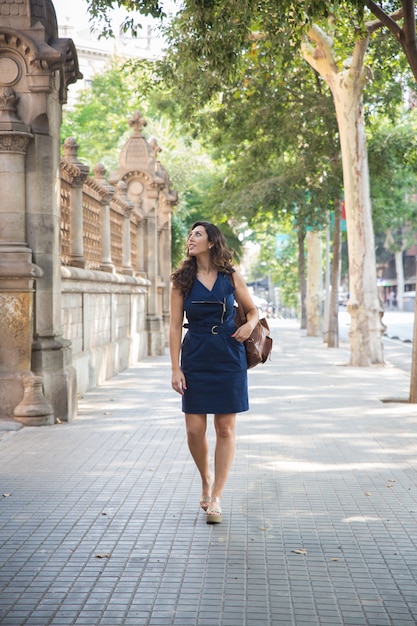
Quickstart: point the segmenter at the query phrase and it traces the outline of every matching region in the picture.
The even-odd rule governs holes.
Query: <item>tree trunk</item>
[[[414,321],[413,331],[413,336],[412,359],[412,364],[410,382],[410,388],[409,403],[417,403],[417,325]],[[417,310],[417,297],[415,298],[414,315],[414,320],[416,320]]]
[[[347,69],[339,71],[333,53],[333,41],[316,25],[307,34],[316,47],[303,47],[305,58],[322,76],[332,91],[339,130],[342,158],[348,240],[349,268],[349,296],[348,309],[351,316],[350,339],[351,356],[350,364],[354,366],[368,366],[373,363],[384,363],[382,340],[383,326],[381,320],[383,309],[378,295],[374,238],[371,211],[367,149],[362,98],[363,88],[366,81],[366,71],[362,65],[368,42],[367,38],[356,42],[353,56]]]
[[[395,261],[397,281],[397,306],[399,311],[403,311],[403,298],[405,281],[404,276],[403,251],[401,250],[395,252]]]
[[[306,299],[306,287],[305,264],[304,241],[305,243],[305,232],[303,228],[298,228],[298,261],[299,271],[300,293],[301,325],[300,324],[301,329],[307,329]]]
[[[322,266],[322,257],[321,232],[308,231],[307,236],[307,265],[308,269],[307,278],[307,295],[306,299],[307,319],[307,336],[320,336],[322,329],[322,313],[323,291]]]
[[[401,228],[401,241],[395,239],[391,229],[387,229],[384,244],[385,249],[392,253],[394,255],[395,263],[397,286],[397,290],[396,297],[398,310],[403,311],[403,297],[405,285],[403,257],[403,252],[409,247],[410,243],[409,233],[407,232],[410,228],[406,227],[407,228]],[[393,306],[392,300],[389,305]]]
[[[337,348],[339,345],[339,335],[338,316],[339,306],[338,302],[339,298],[340,266],[341,244],[341,202],[339,200],[335,202],[334,211],[333,253],[332,259],[331,278],[331,294],[329,316],[328,339],[328,348]]]
[[[324,289],[325,297],[324,301],[323,322],[323,339],[324,343],[328,343],[329,323],[330,308],[331,296],[331,281],[330,276],[331,272],[330,267],[330,227],[329,223],[326,227],[325,252],[325,262],[324,285]]]
[[[346,219],[348,238],[349,272],[349,295],[348,310],[351,316],[350,336],[351,356],[351,365],[360,366],[367,366],[372,363],[383,363],[382,333],[381,316],[383,310],[378,296],[377,285],[375,248],[371,211],[368,170],[367,151],[362,103],[362,96],[358,95],[352,80],[352,76],[347,73],[346,79],[339,74],[339,80],[335,81],[334,92],[342,152],[345,196]]]

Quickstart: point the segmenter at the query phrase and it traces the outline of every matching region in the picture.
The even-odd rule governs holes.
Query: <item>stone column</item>
[[[127,196],[127,184],[123,181],[118,181],[116,188],[116,194],[127,206],[124,213],[122,236],[122,273],[128,275],[134,275],[134,270],[132,269],[131,256],[131,243],[130,222],[130,218],[133,207],[133,203],[130,202]]]
[[[159,280],[158,271],[158,238],[157,227],[156,206],[151,204],[150,209],[145,215],[145,234],[146,248],[145,257],[146,261],[147,277],[150,282],[148,293],[148,301],[147,322],[149,334],[149,354],[157,356],[163,353],[165,342],[162,325],[162,320],[159,314],[158,299],[158,284]]]
[[[145,224],[143,219],[138,225],[138,271],[140,276],[146,277],[145,262]]]
[[[78,146],[74,138],[70,137],[65,140],[64,145],[64,162],[71,166],[71,172],[73,176],[71,194],[71,214],[70,235],[71,239],[70,244],[70,265],[83,268],[86,268],[86,261],[84,257],[83,236],[83,198],[82,194],[83,184],[89,172],[89,167],[83,163],[79,162],[77,158]]]
[[[142,201],[139,199],[137,199],[134,204],[134,210],[140,217],[137,228],[137,261],[136,274],[142,278],[146,278],[145,263],[144,231],[144,225],[142,209]]]
[[[150,318],[158,317],[157,287],[158,269],[158,246],[157,235],[156,212],[156,208],[154,207],[145,215],[146,241],[146,262],[147,276],[151,283],[148,295],[148,314]]]
[[[1,275],[4,288],[10,292],[1,300],[8,311],[9,319],[0,340],[11,334],[14,324],[26,326],[23,344],[15,347],[18,362],[14,363],[8,356],[6,366],[1,361],[0,372],[15,375],[17,371],[24,372],[20,386],[19,406],[14,409],[15,418],[24,423],[40,424],[51,419],[42,420],[42,411],[51,412],[51,405],[56,420],[70,419],[76,412],[76,385],[69,341],[62,339],[61,273],[60,252],[60,179],[59,175],[60,145],[59,139],[62,105],[66,100],[68,85],[81,78],[74,43],[69,39],[60,38],[55,14],[51,0],[0,1],[0,87],[12,89],[18,97],[17,110],[14,102],[2,105],[1,115],[3,142],[1,170],[1,204],[0,214],[3,248],[0,252]],[[13,385],[8,385],[4,398],[0,398],[0,408],[4,411],[15,402]],[[10,305],[10,294],[16,297],[19,291],[23,298]],[[33,340],[31,357],[26,357],[28,341]],[[42,407],[42,389],[50,405]],[[7,148],[7,143],[21,146],[18,150]],[[35,278],[35,292],[32,299],[31,289]],[[5,150],[15,155],[8,160]],[[27,372],[30,365],[35,377]],[[9,195],[12,185],[15,189],[11,197]],[[18,239],[16,228],[20,230]]]
[[[164,328],[166,328],[169,323],[170,315],[170,286],[171,264],[171,240],[170,219],[164,223],[159,232],[159,247],[160,267],[161,277],[164,283],[162,300],[162,304],[163,312],[162,310]]]
[[[33,379],[31,368],[31,349],[33,329],[33,292],[34,280],[43,276],[40,268],[32,263],[32,252],[26,241],[26,181],[25,172],[27,147],[33,136],[26,125],[17,118],[17,105],[19,98],[11,87],[2,87],[0,93],[0,284],[0,417],[12,418],[17,406],[21,405],[24,394],[24,381]],[[35,424],[45,424],[54,422],[52,410],[43,397],[41,388],[42,378],[38,387],[39,404]],[[33,395],[29,390],[25,394],[26,409],[33,404]],[[23,422],[30,424],[31,420],[29,415]],[[17,410],[16,417],[22,413]]]
[[[94,178],[106,192],[103,198],[102,203],[101,244],[102,256],[100,269],[103,271],[113,273],[115,272],[115,267],[112,261],[111,252],[111,235],[110,212],[110,202],[115,190],[112,186],[107,183],[105,178],[106,170],[103,164],[99,163],[94,167]]]
[[[167,335],[170,316],[170,288],[172,267],[171,260],[171,223],[172,207],[177,201],[177,193],[169,191],[169,185],[165,190],[161,191],[159,196],[158,211],[159,257],[159,271],[161,276],[162,288],[162,316],[164,328]]]
[[[55,125],[50,127],[50,133],[36,133],[28,155],[27,176],[30,189],[27,199],[28,241],[34,252],[34,259],[44,272],[43,278],[37,282],[35,297],[35,318],[34,339],[32,347],[32,368],[35,375],[43,375],[45,395],[52,406],[57,420],[68,421],[75,417],[77,410],[76,371],[72,364],[71,342],[62,336],[61,250],[60,239],[61,214],[60,209],[60,156],[58,136],[59,130],[58,119],[53,118]],[[72,174],[77,177],[78,171],[74,165]]]
[[[170,286],[171,264],[171,221],[172,207],[178,202],[178,196],[176,192],[171,190],[169,177],[167,171],[159,160],[159,156],[162,151],[157,141],[154,137],[149,142],[154,152],[156,164],[156,170],[158,177],[162,182],[159,191],[157,210],[158,232],[158,270],[161,280],[161,293],[160,304],[164,330],[167,336],[170,316]]]

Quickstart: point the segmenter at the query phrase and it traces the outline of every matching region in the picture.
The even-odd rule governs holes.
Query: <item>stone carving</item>
[[[5,56],[0,59],[0,85],[5,86],[10,86],[18,82],[21,76],[21,67],[13,57]]]
[[[22,401],[14,408],[14,419],[25,425],[34,426],[53,424],[55,420],[52,407],[45,399],[43,395],[43,378],[40,376],[29,375],[23,378],[23,386],[24,392]]]

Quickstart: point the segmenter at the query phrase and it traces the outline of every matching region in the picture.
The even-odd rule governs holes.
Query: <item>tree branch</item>
[[[315,24],[313,24],[307,34],[307,36],[314,46],[306,42],[302,46],[302,50],[305,60],[321,75],[330,73],[335,75],[339,71],[334,57],[333,46],[333,39],[323,31],[320,27]]]
[[[398,26],[397,21],[403,17],[403,8],[389,15],[373,0],[367,0],[366,4],[368,8],[377,18],[377,20],[366,23],[366,28],[369,34],[384,26],[388,28],[398,40],[401,38],[402,29]]]
[[[361,77],[362,81],[366,81],[366,77],[363,73],[363,67],[365,55],[369,42],[369,33],[366,37],[362,37],[356,40],[353,53],[350,67],[352,72],[353,70],[356,74],[356,75]],[[364,82],[360,83],[363,87]]]
[[[407,47],[416,47],[416,35],[415,12],[415,4],[414,0],[402,0],[403,11],[404,15],[403,30]]]
[[[366,4],[369,9],[378,19],[377,21],[368,23],[367,26],[368,32],[372,32],[382,26],[386,26],[401,45],[406,56],[414,76],[417,82],[417,48],[416,35],[415,12],[415,0],[402,0],[402,8],[399,10],[389,15],[383,11],[379,5],[373,0],[366,0]],[[403,19],[403,29],[396,23],[398,19]]]

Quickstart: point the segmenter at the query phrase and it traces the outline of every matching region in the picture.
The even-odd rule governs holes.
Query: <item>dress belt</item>
[[[230,325],[230,324],[226,325],[222,324],[206,326],[202,325],[192,324],[186,323],[182,326],[187,329],[191,332],[201,334],[212,334],[214,335],[228,333],[232,334],[235,331],[236,327],[234,324]]]

